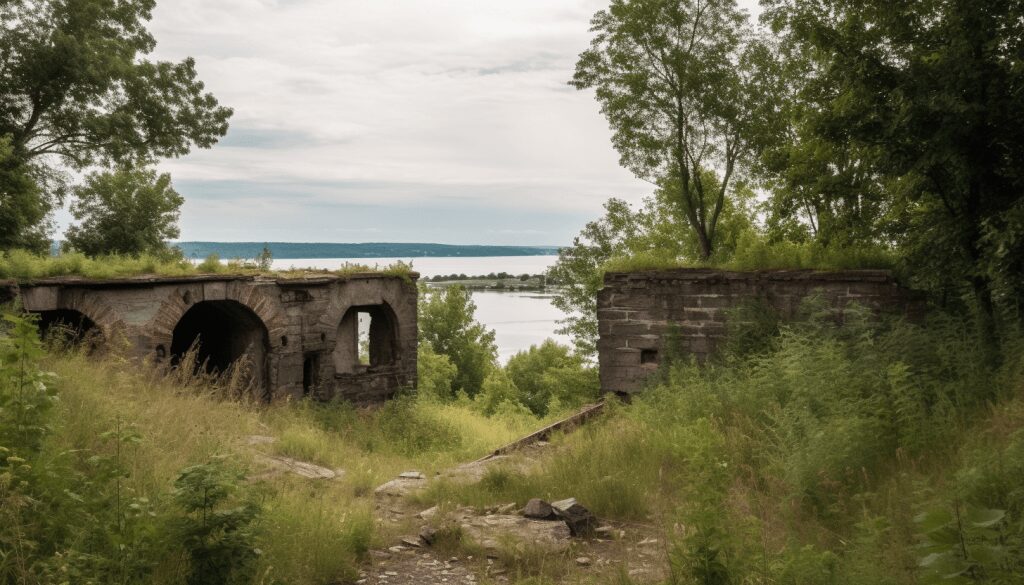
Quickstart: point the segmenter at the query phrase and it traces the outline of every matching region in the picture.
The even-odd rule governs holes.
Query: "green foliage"
[[[919,564],[923,570],[924,583],[968,583],[991,579],[1001,581],[1010,579],[1014,574],[1006,570],[1005,555],[1000,528],[1006,516],[1005,511],[966,506],[955,500],[953,506],[928,510],[917,515],[914,520],[918,527],[920,559]]]
[[[119,255],[108,255],[91,258],[79,252],[66,252],[56,256],[42,255],[22,250],[11,250],[0,253],[0,278],[28,281],[66,276],[75,276],[98,279],[104,279],[144,275],[179,276],[198,274],[267,274],[279,278],[307,278],[314,275],[329,275],[345,277],[357,273],[375,272],[408,279],[410,272],[408,265],[400,262],[384,267],[346,266],[336,270],[312,270],[292,269],[281,271],[263,272],[256,263],[237,260],[222,263],[217,255],[212,255],[197,265],[183,258],[175,248],[158,254],[141,254],[137,256]]]
[[[180,233],[177,224],[180,207],[185,200],[172,188],[169,174],[157,174],[155,170],[142,168],[122,168],[112,172],[94,173],[86,178],[84,184],[75,189],[76,200],[71,207],[72,214],[80,223],[69,227],[66,233],[67,245],[92,257],[110,254],[134,256],[145,253],[158,254],[167,250],[167,241],[176,238]]]
[[[538,346],[532,346],[527,350],[514,355],[509,361],[505,369],[510,383],[518,390],[518,400],[537,416],[544,416],[549,412],[578,406],[586,402],[595,400],[600,392],[596,369],[587,365],[582,357],[571,352],[569,348],[558,344],[551,340],[547,340]]]
[[[493,416],[502,408],[524,407],[523,395],[504,368],[495,368],[485,379],[480,393],[474,399],[475,406],[488,416]]]
[[[459,448],[463,436],[452,424],[439,419],[420,409],[420,405],[411,397],[406,396],[391,400],[382,408],[376,421],[380,432],[364,437],[364,446],[369,449],[408,455],[415,455],[430,452],[437,452]]]
[[[3,316],[3,329],[0,333],[0,447],[5,448],[8,457],[28,457],[38,452],[48,428],[48,415],[56,399],[49,377],[39,369],[38,362],[43,352],[34,318],[5,312]]]
[[[0,176],[0,189],[14,197],[5,200],[7,216],[21,215],[21,231],[9,233],[19,238],[18,245],[27,245],[25,232],[45,226],[30,223],[62,200],[71,176],[63,169],[83,170],[95,166],[139,165],[157,158],[186,155],[193,147],[208,148],[226,133],[232,110],[220,106],[199,80],[191,57],[177,63],[147,59],[157,43],[145,26],[156,3],[152,0],[132,0],[128,2],[84,2],[76,0],[11,0],[0,5],[0,54],[9,56],[0,72],[0,92],[4,97],[0,115],[0,137],[9,137],[10,165],[0,165],[18,174],[12,181],[10,175]]]
[[[46,219],[54,205],[53,198],[42,191],[33,176],[31,167],[14,156],[11,135],[0,134],[0,249],[25,248],[41,254],[48,251],[50,243],[46,233],[52,228]]]
[[[471,298],[471,293],[460,285],[439,289],[422,289],[419,312],[419,330],[420,342],[428,344],[434,352],[446,356],[458,371],[451,384],[453,393],[464,393],[472,397],[478,393],[489,371],[495,366],[497,351],[494,341],[494,330],[488,330],[474,319],[476,307]]]
[[[604,204],[605,214],[599,219],[588,223],[573,241],[573,245],[559,250],[559,260],[548,270],[549,281],[559,285],[552,303],[568,315],[560,332],[571,335],[578,350],[588,355],[596,353],[595,345],[598,337],[596,296],[603,284],[605,266],[611,258],[631,255],[648,254],[674,262],[685,253],[685,244],[689,238],[681,220],[674,217],[674,209],[661,198],[646,198],[640,209],[634,210],[624,201],[612,198]]]
[[[754,233],[750,232],[740,237],[733,256],[725,262],[716,266],[723,268],[737,270],[800,269],[831,270],[862,269],[892,269],[898,266],[898,256],[890,249],[865,243],[849,247],[843,247],[836,244],[828,246],[812,241],[798,243],[790,241],[783,241],[772,243]]]
[[[191,585],[245,583],[251,579],[255,563],[261,552],[254,545],[253,525],[259,510],[253,502],[245,501],[240,503],[232,501],[232,496],[244,476],[231,470],[223,461],[215,459],[207,463],[191,466],[183,470],[174,484],[174,499],[185,513],[180,528],[183,545],[189,556],[190,565],[186,581]]]
[[[769,0],[764,17],[797,60],[802,60],[812,73],[790,78],[804,102],[816,105],[804,136],[811,144],[821,144],[825,163],[842,170],[844,158],[868,182],[880,182],[885,191],[883,237],[896,243],[902,260],[912,269],[916,283],[933,291],[943,300],[969,295],[980,317],[980,336],[993,352],[998,333],[995,312],[1004,299],[1014,313],[1019,313],[1022,282],[1020,217],[1022,184],[1018,161],[1024,146],[1020,124],[1024,116],[1024,100],[1019,99],[1024,82],[1020,66],[1024,22],[1020,5],[1012,2],[954,3],[931,0],[900,2],[838,0],[826,5],[792,0]],[[851,202],[869,209],[878,208],[874,189],[848,191],[857,184],[847,182],[840,193],[821,193],[827,204],[836,205],[853,194]]]
[[[271,250],[268,245],[265,244],[262,249],[259,255],[255,258],[255,262],[258,268],[262,271],[269,271],[272,269],[273,259],[273,255]]]
[[[589,49],[581,53],[571,85],[579,89],[593,89],[613,132],[613,144],[620,154],[620,163],[639,177],[665,189],[695,235],[700,259],[709,259],[715,249],[717,225],[737,175],[749,157],[749,142],[757,125],[757,99],[762,99],[756,74],[760,51],[746,32],[746,16],[732,1],[701,3],[684,0],[613,0],[608,9],[597,12],[590,23],[595,36]]]
[[[417,354],[417,372],[418,378],[417,391],[420,396],[435,398],[441,400],[450,400],[454,395],[452,385],[457,373],[457,368],[447,356],[436,353],[429,344],[419,344]]]

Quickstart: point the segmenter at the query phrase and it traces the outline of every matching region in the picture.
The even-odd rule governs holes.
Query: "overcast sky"
[[[150,27],[158,42],[156,57],[166,59],[196,58],[199,76],[222,103],[235,109],[228,134],[216,147],[161,164],[186,200],[181,219],[182,240],[348,242],[385,241],[543,245],[566,245],[586,221],[600,215],[603,201],[614,196],[636,201],[651,189],[619,167],[606,122],[591,94],[567,86],[577,55],[589,44],[588,21],[608,0],[160,0]]]

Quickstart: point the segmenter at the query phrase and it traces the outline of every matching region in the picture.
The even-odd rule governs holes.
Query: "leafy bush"
[[[475,305],[468,290],[461,286],[452,286],[441,289],[432,289],[421,288],[419,311],[419,335],[421,344],[427,344],[433,352],[447,357],[456,368],[456,374],[451,384],[453,395],[462,392],[472,397],[479,392],[488,373],[495,365],[497,354],[493,330],[489,330],[475,320]]]
[[[250,580],[260,551],[255,546],[253,528],[258,512],[257,506],[250,501],[234,502],[232,496],[243,476],[230,470],[222,460],[214,459],[207,463],[191,466],[183,470],[174,484],[173,496],[185,514],[181,520],[179,529],[182,541],[189,558],[189,568],[186,580],[189,585],[244,583]]]
[[[518,353],[511,358],[505,368],[511,383],[519,390],[519,401],[539,416],[568,407],[574,407],[597,398],[600,392],[596,369],[585,362],[581,356],[549,339],[538,346],[532,346],[527,350]]]

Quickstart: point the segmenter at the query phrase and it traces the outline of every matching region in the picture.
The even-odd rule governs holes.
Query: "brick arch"
[[[272,300],[265,295],[257,286],[237,286],[233,284],[226,287],[225,295],[214,298],[204,298],[202,284],[182,287],[172,290],[161,304],[151,321],[151,325],[148,330],[151,345],[146,350],[151,351],[161,344],[168,351],[173,338],[174,330],[186,312],[199,302],[208,301],[234,301],[248,309],[261,321],[268,334],[268,342],[271,350],[282,347],[282,337],[287,333],[287,316],[277,310]],[[185,298],[190,297],[189,303]]]
[[[328,307],[318,320],[317,327],[325,336],[325,343],[332,347],[337,343],[338,326],[352,308],[375,305],[382,305],[386,308],[395,329],[395,337],[400,338],[408,324],[403,321],[403,315],[399,312],[400,300],[388,290],[378,296],[368,297],[355,296],[351,298],[341,299],[337,293],[338,289],[332,292]]]
[[[64,291],[56,309],[73,310],[79,312],[94,323],[104,338],[110,340],[128,328],[122,318],[112,306],[103,300],[103,295],[98,293],[91,294],[87,291]]]

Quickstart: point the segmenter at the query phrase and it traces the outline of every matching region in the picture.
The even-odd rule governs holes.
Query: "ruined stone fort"
[[[598,351],[602,391],[627,395],[642,390],[645,381],[658,367],[664,356],[669,338],[679,353],[692,355],[699,361],[706,359],[726,337],[731,310],[754,301],[773,311],[783,320],[794,318],[805,298],[814,295],[839,317],[844,309],[854,303],[877,314],[891,314],[916,318],[925,310],[922,296],[899,285],[889,270],[851,270],[827,272],[807,270],[783,270],[742,272],[707,269],[677,269],[673,270],[607,274],[597,299],[599,332]]]
[[[328,275],[305,278],[235,276],[141,277],[107,280],[62,278],[24,283],[0,283],[8,299],[18,297],[25,310],[38,314],[43,330],[59,322],[109,338],[125,339],[132,355],[173,366],[189,351],[206,371],[223,372],[244,356],[251,365],[250,377],[265,401],[310,397],[320,400],[342,399],[358,404],[378,403],[417,383],[417,274],[405,277],[376,273],[364,273],[342,276]],[[756,299],[785,319],[793,316],[806,297],[815,295],[836,312],[854,302],[877,313],[912,315],[922,312],[921,297],[897,284],[891,273],[882,270],[733,272],[707,269],[674,270],[608,274],[598,297],[600,379],[603,391],[627,396],[640,390],[662,361],[671,336],[678,352],[705,360],[727,335],[730,310]],[[360,322],[369,347],[360,348]]]
[[[252,381],[265,401],[310,397],[325,400],[338,398],[361,404],[384,401],[400,389],[416,385],[417,311],[416,273],[403,277],[374,273],[339,276],[329,275],[298,279],[234,276],[142,277],[108,280],[62,278],[24,283],[3,283],[8,298],[19,297],[24,309],[39,315],[43,330],[56,323],[71,324],[81,332],[94,332],[107,339],[125,339],[133,356],[174,364],[193,348],[194,362],[210,371],[225,371],[244,355],[251,367]],[[359,321],[368,327],[368,349],[360,359]]]

